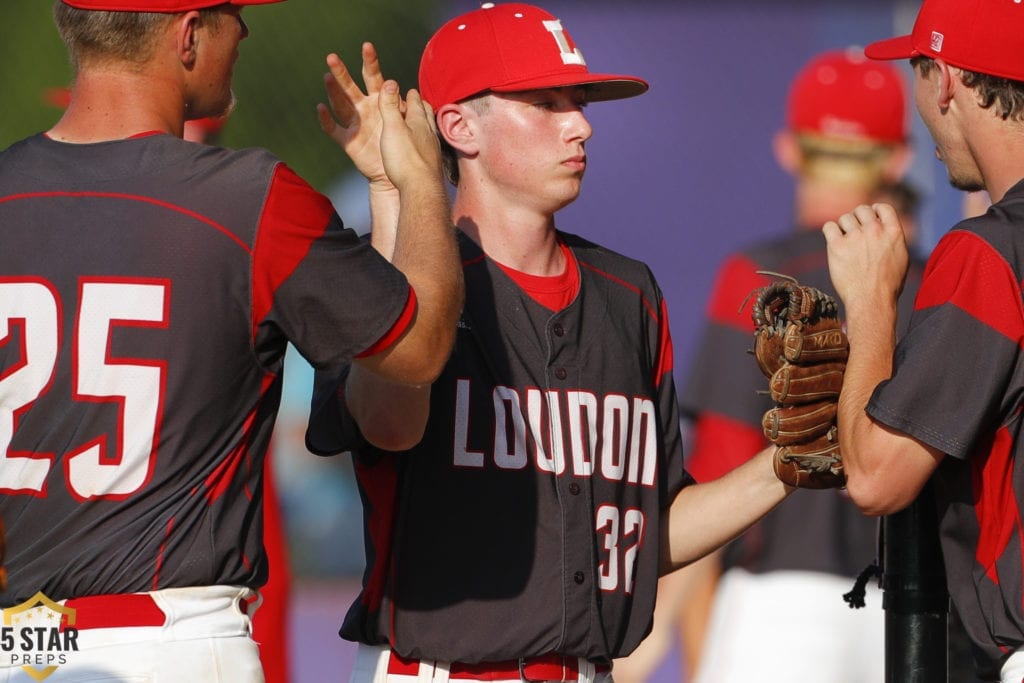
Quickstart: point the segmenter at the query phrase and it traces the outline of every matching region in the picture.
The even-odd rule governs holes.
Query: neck
[[[71,100],[63,116],[47,134],[55,140],[73,143],[85,143],[124,139],[143,132],[157,131],[182,136],[185,114],[180,91],[173,80],[143,71],[93,69],[80,73],[71,92]]]
[[[453,213],[457,227],[477,244],[492,259],[506,266],[527,274],[543,276],[559,275],[564,269],[564,258],[558,246],[553,215],[540,214],[523,207],[512,207],[498,203],[474,202],[459,192],[453,205]]]
[[[992,125],[982,125],[971,131],[968,142],[977,162],[985,187],[992,202],[999,202],[1010,189],[1024,178],[1024,125],[1014,122],[1004,122],[1000,120]]]

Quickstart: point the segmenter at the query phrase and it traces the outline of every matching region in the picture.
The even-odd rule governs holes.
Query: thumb
[[[384,124],[394,123],[396,119],[401,119],[401,99],[399,93],[399,88],[397,82],[393,80],[389,80],[384,82],[381,89],[379,99],[379,107]]]

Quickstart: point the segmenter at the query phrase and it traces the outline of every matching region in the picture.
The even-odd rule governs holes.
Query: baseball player
[[[319,373],[306,445],[317,454],[351,451],[365,510],[367,563],[362,592],[347,614],[340,635],[359,644],[352,680],[608,680],[611,660],[634,649],[650,628],[657,576],[707,553],[745,528],[789,493],[772,472],[769,451],[719,481],[695,487],[683,467],[669,328],[663,296],[648,267],[556,227],[556,213],[577,198],[587,164],[586,144],[593,132],[582,108],[590,102],[638,96],[649,86],[637,77],[590,72],[582,53],[559,19],[532,4],[488,4],[448,21],[428,42],[420,63],[420,87],[435,110],[450,179],[456,188],[453,212],[458,230],[467,296],[451,358],[437,381],[417,389],[385,383],[356,366],[340,377]]]
[[[831,278],[845,305],[851,350],[839,406],[840,435],[850,497],[863,511],[875,515],[899,511],[916,499],[927,481],[932,481],[949,592],[973,644],[981,679],[1017,683],[1024,681],[1024,561],[1020,515],[1024,497],[1021,450],[1022,349],[1024,324],[1021,284],[1024,278],[1024,52],[1020,49],[1024,26],[1024,6],[1011,0],[924,0],[911,34],[868,45],[865,54],[875,59],[911,59],[917,109],[931,133],[952,185],[965,191],[986,190],[993,203],[984,214],[962,221],[942,237],[929,257],[907,333],[894,342],[895,301],[906,273],[907,255],[898,216],[889,205],[863,205],[824,225]]]
[[[264,541],[268,566],[268,579],[261,588],[259,609],[254,613],[252,626],[253,638],[259,645],[260,661],[267,683],[287,683],[290,678],[290,645],[288,632],[291,583],[291,569],[278,491],[272,465],[272,445],[265,456],[265,475],[263,479]],[[214,116],[184,121],[183,140],[212,145],[217,144],[229,116]],[[48,88],[43,94],[43,101],[62,110],[67,108],[71,96],[70,89],[63,88]]]
[[[0,155],[0,483],[0,513],[7,527],[8,589],[0,595],[6,628],[41,594],[60,605],[75,629],[74,652],[66,652],[51,680],[264,681],[249,618],[268,573],[262,538],[264,456],[281,395],[283,358],[289,341],[316,367],[356,363],[389,380],[421,384],[435,377],[449,352],[462,293],[455,242],[429,110],[413,92],[401,103],[396,83],[374,75],[374,110],[361,113],[365,123],[381,132],[376,151],[394,192],[400,222],[393,265],[343,226],[328,200],[265,150],[235,151],[183,141],[184,119],[226,114],[232,103],[230,74],[246,29],[242,7],[260,0],[68,0],[55,4],[54,17],[76,70],[70,104],[52,129],[12,145]],[[1,639],[0,679],[18,681],[34,678],[11,653],[6,637]]]

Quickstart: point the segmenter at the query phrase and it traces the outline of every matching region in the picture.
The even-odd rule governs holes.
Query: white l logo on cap
[[[554,37],[559,48],[563,64],[586,65],[585,61],[581,52],[578,48],[571,50],[569,44],[559,20],[544,20],[543,25]]]
[[[930,44],[930,48],[935,52],[941,52],[944,36],[942,33],[936,31],[932,31],[931,36]]]

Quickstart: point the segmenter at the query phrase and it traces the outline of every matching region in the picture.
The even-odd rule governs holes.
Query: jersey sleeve
[[[1006,258],[987,240],[968,230],[954,230],[940,241],[929,260],[915,305],[909,331],[897,346],[893,377],[877,386],[868,407],[869,414],[878,421],[959,459],[968,457],[980,436],[995,431],[994,419],[1005,423],[1016,415],[1021,387],[1009,386],[1023,372],[1020,349],[1024,341],[1024,315],[1019,278]]]
[[[768,278],[757,273],[758,265],[743,254],[730,256],[719,269],[706,310],[707,320],[681,396],[681,412],[693,422],[693,448],[687,459],[687,468],[699,482],[719,477],[752,457],[765,443],[761,428],[761,417],[771,405],[760,392],[766,388],[766,381],[750,355],[754,326],[745,302],[753,290],[769,283]]]
[[[336,370],[316,370],[314,378],[314,387],[309,419],[305,437],[306,447],[311,453],[324,456],[335,455],[345,451],[351,451],[367,444],[346,405],[343,387],[351,367],[350,365]]]
[[[329,200],[315,190],[282,163],[274,173],[262,213],[253,255],[253,331],[257,353],[266,365],[277,359],[263,355],[277,348],[274,338],[282,334],[316,368],[341,366],[388,336],[392,341],[401,335],[394,330],[397,321],[413,317],[403,315],[409,305],[411,290],[405,276],[353,231],[345,228]]]

